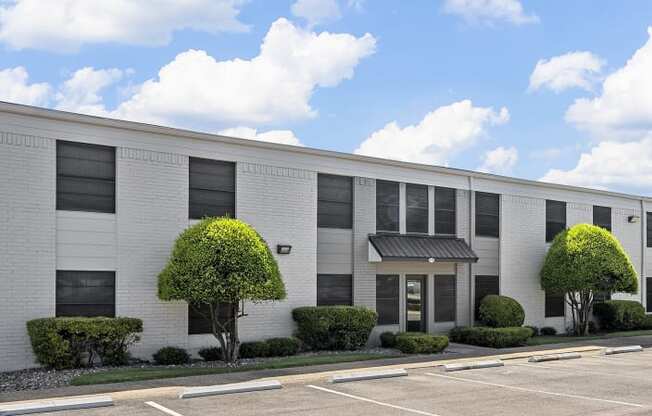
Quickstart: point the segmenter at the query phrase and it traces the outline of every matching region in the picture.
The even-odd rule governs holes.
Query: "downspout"
[[[473,203],[474,197],[473,193],[474,185],[472,176],[468,176],[469,200],[469,207],[468,211],[469,215],[468,222],[469,225],[468,230],[468,244],[473,251],[474,222],[473,224],[474,214],[474,205]],[[469,325],[474,326],[474,302],[473,298],[474,294],[473,281],[473,270],[472,272],[473,263],[468,263],[468,278],[469,286],[468,284],[469,302]]]

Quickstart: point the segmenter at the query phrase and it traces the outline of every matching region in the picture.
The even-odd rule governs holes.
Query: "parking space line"
[[[440,416],[436,414],[418,410],[416,409],[408,408],[388,403],[382,402],[367,398],[346,393],[326,388],[313,385],[307,385],[306,387],[329,393],[334,394],[353,399],[374,404],[399,410],[406,412],[411,413],[427,416]]]
[[[432,373],[425,373],[426,375],[454,380],[464,382],[473,383],[502,388],[532,393],[541,394],[584,400],[595,401],[626,406],[633,407],[642,408],[647,407],[641,404],[612,400],[602,399],[593,397],[561,393],[520,387],[488,382],[464,378]]]
[[[637,380],[641,380],[644,378],[634,376],[607,372],[597,371],[590,369],[569,367],[563,366],[559,364],[555,364],[554,366],[550,365],[528,364],[524,363],[517,363],[513,365],[526,367],[538,369],[549,369],[558,371],[576,373],[574,372],[580,371],[591,374],[602,375],[612,377],[618,377],[629,378]]]
[[[171,416],[183,416],[183,415],[170,409],[163,406],[157,403],[152,401],[149,401],[144,403]]]

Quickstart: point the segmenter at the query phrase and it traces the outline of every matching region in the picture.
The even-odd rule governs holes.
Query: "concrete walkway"
[[[501,359],[511,359],[527,357],[535,352],[546,352],[595,351],[605,347],[633,345],[652,346],[652,335],[572,342],[539,346],[498,349],[471,346],[452,343],[444,354],[411,356],[349,363],[343,363],[282,369],[262,370],[223,374],[207,375],[166,379],[83,386],[73,386],[33,391],[19,391],[0,394],[0,402],[32,400],[57,397],[111,393],[116,396],[129,397],[150,396],[155,389],[160,396],[175,396],[180,387],[222,384],[269,378],[282,379],[287,382],[317,379],[354,369],[371,369],[381,367],[392,367],[415,368],[432,367],[452,362],[458,362],[472,358],[494,356]]]

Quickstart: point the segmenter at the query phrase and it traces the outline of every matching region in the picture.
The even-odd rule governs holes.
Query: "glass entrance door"
[[[406,330],[410,332],[426,332],[426,307],[425,303],[426,285],[426,275],[406,275]]]

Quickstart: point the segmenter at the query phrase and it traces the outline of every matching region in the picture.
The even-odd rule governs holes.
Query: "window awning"
[[[402,234],[378,234],[369,236],[369,262],[394,261],[414,261],[447,262],[474,263],[478,261],[478,257],[465,241],[461,238],[436,236]]]

